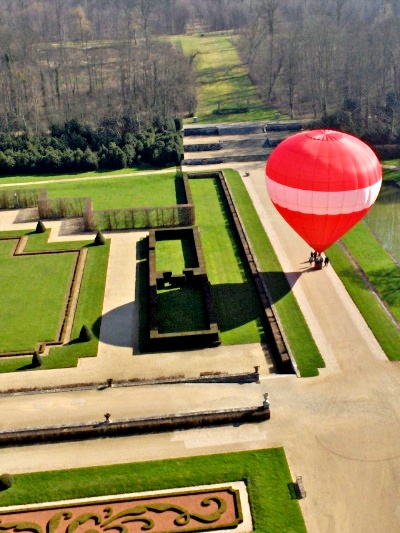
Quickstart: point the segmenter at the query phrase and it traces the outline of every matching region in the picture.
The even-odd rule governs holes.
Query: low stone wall
[[[303,126],[302,123],[298,122],[270,122],[265,124],[262,128],[264,132],[269,131],[298,131],[302,130]]]
[[[249,383],[259,383],[260,377],[258,365],[253,372],[245,372],[232,374],[220,372],[206,372],[194,377],[175,376],[152,379],[148,379],[114,380],[111,378],[104,382],[82,383],[70,384],[52,388],[32,388],[16,389],[12,388],[0,393],[0,397],[15,395],[29,395],[44,394],[82,390],[103,390],[111,387],[115,388],[124,387],[136,387],[152,385],[177,384],[200,383],[206,384],[213,383],[236,383],[240,384]]]
[[[187,152],[210,151],[222,150],[221,149],[223,144],[219,143],[206,143],[204,144],[193,144],[185,145],[184,147],[184,151]]]
[[[219,135],[219,128],[216,126],[201,126],[197,127],[185,127],[183,131],[184,132],[184,136],[196,136],[205,135],[203,136],[211,135],[216,136],[214,135]]]
[[[111,414],[107,413],[104,421],[94,422],[83,424],[75,424],[45,427],[26,430],[6,431],[0,433],[0,447],[79,440],[110,437],[114,437],[181,430],[194,428],[263,421],[270,419],[270,408],[265,403],[261,406],[243,408],[198,412],[141,418],[136,418],[112,421]]]

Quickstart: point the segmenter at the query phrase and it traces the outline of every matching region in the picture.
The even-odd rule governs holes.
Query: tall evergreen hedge
[[[48,134],[35,136],[27,133],[16,136],[8,134],[0,134],[0,176],[5,176],[25,174],[61,173],[80,172],[101,169],[120,169],[145,163],[161,167],[178,165],[183,160],[183,143],[181,133],[177,131],[175,122],[171,120],[166,124],[155,124],[140,133],[117,127],[113,124],[104,124],[96,130],[73,119],[63,125],[53,125]]]

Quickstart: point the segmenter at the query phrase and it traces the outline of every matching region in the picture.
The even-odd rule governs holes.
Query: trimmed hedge
[[[9,474],[5,474],[7,473],[0,475],[0,491],[6,490],[10,488],[12,486],[13,482],[13,477]]]

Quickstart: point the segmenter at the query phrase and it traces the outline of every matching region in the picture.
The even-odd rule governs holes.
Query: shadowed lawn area
[[[9,286],[18,285],[19,295],[14,294],[19,316],[1,317],[0,336],[5,330],[12,345],[11,350],[15,352],[20,332],[25,328],[31,328],[36,337],[32,342],[54,339],[54,335],[49,338],[37,337],[43,327],[58,328],[62,315],[61,310],[64,304],[69,280],[72,274],[72,262],[67,272],[65,265],[73,261],[74,254],[70,253],[8,258],[11,262],[28,259],[37,261],[27,265],[23,272],[14,268],[7,271],[2,267],[3,276],[9,275]],[[109,250],[109,243],[103,246],[94,246],[85,242],[57,243],[47,244],[48,232],[42,234],[19,232],[17,234],[26,233],[29,237],[27,249],[36,251],[54,249],[87,247],[88,251],[72,332],[71,341],[68,345],[51,349],[49,355],[43,357],[43,364],[40,369],[76,366],[79,357],[95,356],[97,351]],[[31,362],[32,356],[0,360],[0,372],[10,372],[20,370],[32,370]],[[94,334],[92,340],[84,343],[77,341],[83,324],[89,326]],[[8,301],[0,312],[10,315],[12,310]],[[48,261],[52,258],[59,258],[56,264],[42,265],[42,261]],[[42,301],[43,310],[37,310],[37,304]],[[48,267],[50,271],[49,276],[45,275]],[[25,348],[33,350],[34,346],[29,346]],[[6,291],[1,291],[1,299]],[[33,310],[24,316],[33,306]],[[24,332],[24,337],[28,338],[28,334]]]
[[[157,307],[158,327],[159,333],[167,333],[189,331],[196,331],[205,329],[209,326],[205,319],[205,313],[201,290],[191,287],[182,287],[180,288],[170,288],[157,291]]]
[[[200,229],[200,236],[205,258],[208,277],[211,284],[211,291],[219,329],[221,334],[221,340],[223,344],[235,344],[260,342],[264,339],[261,315],[262,312],[254,286],[247,269],[231,218],[218,181],[210,178],[189,179],[192,195],[196,208],[196,222]]]
[[[388,168],[384,169],[383,170],[383,176],[384,180],[400,181],[400,168],[386,169]],[[400,167],[400,160],[395,160],[391,161],[382,161],[382,164],[386,164],[393,165],[399,167]]]
[[[0,505],[4,506],[116,494],[184,487],[207,484],[226,483],[243,480],[247,486],[255,533],[279,533],[288,532],[305,533],[306,529],[298,502],[293,496],[291,476],[283,449],[275,449],[259,450],[158,461],[105,466],[78,469],[15,475],[12,487],[0,494]]]

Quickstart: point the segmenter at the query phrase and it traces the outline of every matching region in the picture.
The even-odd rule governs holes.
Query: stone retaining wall
[[[244,423],[263,421],[270,419],[270,408],[264,404],[260,406],[243,408],[198,412],[119,420],[114,422],[110,417],[108,422],[105,414],[106,420],[84,424],[73,424],[3,432],[0,433],[0,447],[6,447],[10,446],[79,440],[98,438],[113,437],[181,430],[186,429],[220,425]]]

